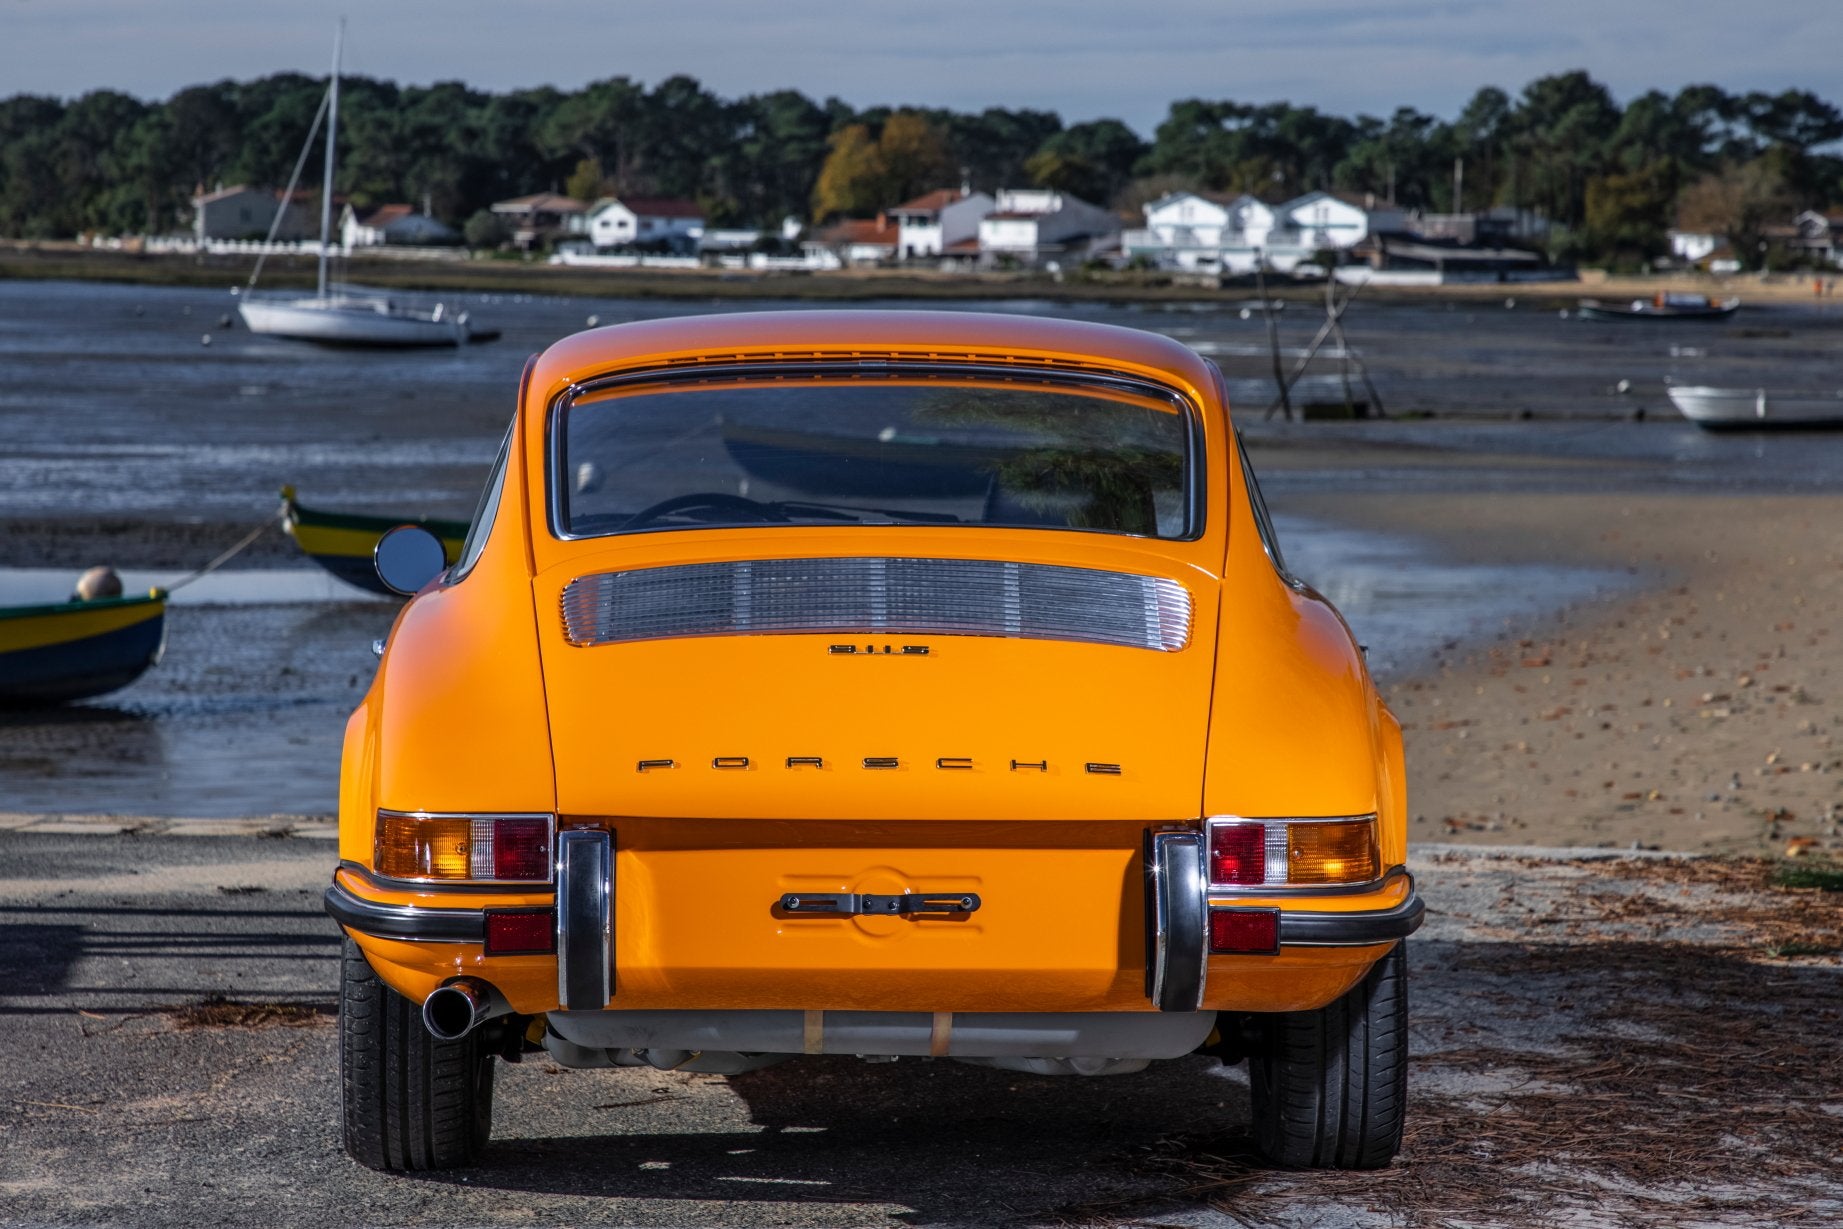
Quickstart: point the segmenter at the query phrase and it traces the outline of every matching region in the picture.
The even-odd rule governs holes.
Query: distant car
[[[468,1164],[488,1138],[494,1059],[540,1048],[558,1065],[735,1073],[812,1054],[946,1058],[1040,1074],[1121,1075],[1194,1054],[1250,1063],[1255,1141],[1277,1163],[1357,1168],[1386,1166],[1401,1140],[1406,1054],[1406,937],[1423,914],[1405,863],[1405,794],[1400,733],[1338,612],[1288,573],[1213,365],[1158,335],[1082,323],[963,313],[789,312],[656,321],[595,330],[556,343],[527,369],[514,422],[457,561],[422,528],[395,529],[378,544],[379,573],[409,600],[345,735],[338,866],[326,906],[346,931],[341,1018],[345,1147],[367,1166],[408,1171]]]

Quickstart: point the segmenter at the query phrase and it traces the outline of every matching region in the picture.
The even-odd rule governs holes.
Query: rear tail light
[[[1381,874],[1375,815],[1322,819],[1290,818],[1262,819],[1209,819],[1209,885],[1218,888],[1257,887],[1300,887],[1373,883]]]
[[[1263,885],[1266,881],[1266,827],[1259,821],[1220,823],[1212,824],[1209,846],[1209,879],[1212,884],[1235,885]]]
[[[390,878],[418,880],[504,882],[548,882],[552,877],[553,818],[548,815],[433,815],[382,811],[378,813],[373,865],[377,873]]]
[[[1279,909],[1214,909],[1209,916],[1210,950],[1214,953],[1249,954],[1277,954],[1279,950]]]

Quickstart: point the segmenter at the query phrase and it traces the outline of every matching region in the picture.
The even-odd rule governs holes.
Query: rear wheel
[[[390,989],[373,973],[357,943],[343,940],[340,1021],[344,1145],[350,1156],[372,1169],[406,1171],[454,1168],[471,1164],[490,1134],[494,1068],[492,1054],[483,1052],[477,1031],[453,1043],[437,1040],[422,1023],[419,1006]]]
[[[1320,1010],[1253,1017],[1248,1021],[1255,1040],[1249,1059],[1255,1142],[1260,1152],[1275,1163],[1295,1167],[1371,1169],[1387,1166],[1400,1148],[1406,1098],[1408,993],[1405,943],[1398,943],[1353,989]]]

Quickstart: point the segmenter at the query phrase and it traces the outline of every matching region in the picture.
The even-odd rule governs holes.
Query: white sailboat
[[[327,123],[320,224],[317,293],[312,297],[264,297],[252,293],[277,228],[284,217],[321,118],[317,115],[245,292],[241,297],[237,311],[252,334],[347,346],[404,347],[451,347],[497,335],[472,329],[467,312],[450,313],[442,303],[427,309],[401,305],[384,293],[329,283],[328,273],[343,23],[337,28],[331,81],[321,108]]]

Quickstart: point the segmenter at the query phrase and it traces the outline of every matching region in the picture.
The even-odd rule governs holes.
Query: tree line
[[[1509,206],[1540,212],[1553,222],[1554,255],[1642,259],[1662,252],[1673,224],[1730,235],[1744,261],[1759,248],[1762,229],[1801,209],[1843,200],[1843,159],[1826,148],[1843,139],[1843,112],[1809,91],[1730,93],[1708,84],[1642,94],[1621,106],[1606,87],[1579,71],[1539,77],[1516,95],[1486,86],[1450,121],[1404,106],[1388,117],[1331,115],[1310,106],[1193,99],[1175,101],[1149,141],[1113,118],[1065,125],[1055,112],[1021,109],[857,108],[790,89],[726,100],[685,75],[647,85],[619,76],[570,92],[547,87],[490,94],[453,81],[414,87],[359,76],[342,79],[338,191],[359,205],[427,200],[436,216],[462,226],[494,201],[537,191],[692,197],[715,225],[777,225],[783,217],[867,216],[930,188],[968,183],[976,189],[1034,185],[1061,189],[1134,216],[1145,201],[1179,188],[1252,193],[1274,201],[1319,188],[1359,192],[1432,213]],[[325,89],[325,79],[284,72],[252,81],[191,86],[158,103],[102,89],[69,101],[23,94],[0,101],[0,233],[20,238],[171,231],[184,223],[194,192],[232,183],[285,184]]]

